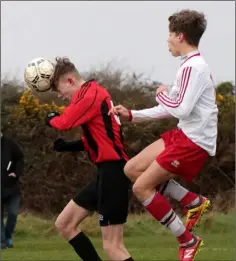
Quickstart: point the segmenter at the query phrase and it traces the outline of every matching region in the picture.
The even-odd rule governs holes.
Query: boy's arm
[[[129,120],[133,122],[141,122],[151,120],[163,119],[164,118],[172,117],[172,116],[165,108],[160,105],[151,108],[140,110],[129,110],[129,114],[130,114]]]
[[[190,67],[185,67],[183,70],[181,79],[179,92],[175,98],[170,98],[170,96],[165,92],[157,90],[156,101],[165,108],[168,113],[177,118],[183,118],[189,116],[191,112],[203,91],[205,86],[203,85],[204,79],[204,72],[199,72],[196,68]]]
[[[68,130],[74,127],[80,126],[81,125],[89,121],[94,117],[97,112],[96,107],[96,92],[93,93],[88,95],[87,95],[66,107],[63,113],[64,114],[59,115],[56,113],[47,115],[45,120],[48,125],[54,128],[61,130]]]

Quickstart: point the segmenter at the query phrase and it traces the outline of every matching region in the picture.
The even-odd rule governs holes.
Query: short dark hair
[[[170,32],[179,33],[183,33],[186,41],[187,41],[187,43],[191,45],[198,46],[201,38],[206,29],[207,25],[207,22],[203,13],[200,13],[194,10],[190,10],[186,9],[175,13],[168,18],[169,22],[169,30]]]
[[[68,73],[77,73],[79,77],[79,73],[76,68],[74,64],[74,63],[71,62],[69,58],[65,57],[57,57],[55,58],[56,62],[54,69],[54,73],[52,78],[51,81],[51,89],[55,91],[57,89],[57,85],[60,77],[63,76]]]

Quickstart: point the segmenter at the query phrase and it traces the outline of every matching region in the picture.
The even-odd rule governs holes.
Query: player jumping
[[[46,122],[49,126],[62,131],[71,129],[77,126],[81,126],[83,131],[83,137],[79,141],[68,143],[61,139],[55,141],[54,148],[58,151],[69,151],[73,150],[77,151],[81,150],[88,151],[90,158],[97,166],[97,175],[96,180],[92,181],[72,199],[57,218],[55,225],[61,234],[71,245],[83,261],[101,261],[94,247],[89,239],[81,230],[77,229],[78,226],[91,212],[98,211],[99,215],[104,250],[110,260],[121,260],[132,261],[132,258],[124,246],[123,237],[123,225],[126,221],[128,213],[128,190],[131,183],[124,173],[124,168],[125,164],[128,159],[123,147],[120,123],[118,117],[113,115],[109,116],[108,113],[112,106],[111,97],[107,90],[98,84],[94,79],[86,82],[82,79],[74,64],[68,58],[57,58],[52,83],[52,89],[57,92],[59,98],[70,101],[70,105],[64,109],[64,113],[60,115],[54,112],[50,113],[46,116]]]
[[[179,243],[179,261],[192,261],[203,243],[201,238],[194,235],[190,232],[197,223],[202,214],[209,205],[209,200],[187,191],[172,180],[177,177],[183,177],[188,183],[194,179],[205,163],[209,156],[214,156],[216,151],[217,127],[217,119],[218,111],[215,101],[215,92],[214,85],[209,67],[199,52],[198,47],[201,38],[206,28],[207,23],[203,14],[195,11],[187,10],[183,10],[175,13],[169,17],[169,38],[168,40],[169,50],[174,57],[181,56],[182,62],[177,72],[176,78],[173,87],[169,89],[167,86],[161,86],[157,89],[156,96],[156,100],[159,104],[159,106],[141,111],[129,110],[120,105],[113,108],[110,112],[119,115],[121,119],[126,119],[137,121],[174,117],[179,119],[178,127],[161,135],[161,139],[155,142],[146,148],[135,157],[128,161],[125,167],[125,173],[130,179],[134,181],[133,191],[137,197],[151,215],[162,224],[169,228],[176,237]],[[188,207],[187,223],[185,227],[181,220],[173,210],[165,195],[169,193]]]

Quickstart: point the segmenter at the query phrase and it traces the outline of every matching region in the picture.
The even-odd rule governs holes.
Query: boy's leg
[[[133,261],[133,259],[127,250],[124,245],[123,230],[123,224],[118,224],[120,225],[111,225],[103,226],[101,227],[102,233],[103,247],[104,251],[107,255],[109,258],[109,260],[116,261]]]
[[[6,203],[7,215],[7,219],[5,229],[5,233],[7,242],[7,246],[10,248],[13,247],[12,236],[16,226],[19,208],[20,206],[21,197],[20,194],[16,194],[9,197]]]
[[[156,158],[159,155],[164,151],[165,147],[171,143],[171,131],[163,134],[162,138],[151,144],[144,149],[138,154],[127,162],[124,169],[126,175],[134,182],[151,164]],[[196,194],[189,191],[178,183],[172,180],[170,182],[169,180],[160,185],[159,191],[163,191],[163,194],[172,198],[176,200],[181,203],[185,207],[195,205],[200,201],[199,195]]]
[[[102,232],[103,244],[104,251],[110,260],[125,261],[123,260],[131,261],[133,260],[130,254],[127,250],[124,245],[123,234],[123,225],[126,221],[128,214],[129,191],[130,183],[129,179],[125,175],[123,170],[125,163],[124,161],[115,161],[111,162],[107,162],[102,164],[98,166],[99,184],[98,210],[100,218],[100,224]]]
[[[159,139],[151,144],[145,148],[139,153],[128,161],[125,166],[124,169],[126,176],[128,176],[131,181],[135,182],[138,177],[146,170],[161,152],[165,149],[165,145],[163,139]]]
[[[156,186],[159,184],[171,179],[175,177],[175,175],[171,174],[160,166],[155,160],[150,166],[137,180],[134,184],[133,189],[134,193],[150,214],[163,225],[170,229],[173,234],[177,239],[179,243],[179,256],[181,261],[188,260],[188,261],[192,260],[202,244],[202,240],[198,237],[196,237],[187,230],[181,220],[173,210],[170,204],[166,198],[162,195],[156,191]],[[187,253],[191,253],[187,255],[189,259],[184,259]]]
[[[187,213],[186,218],[186,225],[185,223],[186,228],[190,231],[194,230],[195,228],[199,223],[203,214],[212,207],[209,199],[200,195],[200,196],[194,193],[189,191],[178,183],[176,182],[172,179],[162,184],[158,187],[158,191],[163,195],[166,197],[170,197],[178,201],[185,209]]]
[[[70,201],[58,217],[56,221],[55,225],[60,234],[66,239],[83,261],[92,261],[90,260],[98,261],[102,261],[98,254],[93,245],[87,236],[79,229],[78,230],[78,225],[92,212],[96,210],[97,201],[96,196],[97,198],[96,181],[93,181],[85,187],[74,199]]]
[[[210,207],[210,202],[207,198],[200,196],[197,194],[189,191],[178,183],[172,180],[165,182],[156,189],[161,192],[164,196],[168,196],[177,201],[187,210],[186,228],[191,232],[199,222],[201,217]],[[172,131],[169,131],[161,135],[162,138],[151,144],[144,149],[138,154],[128,161],[125,166],[124,170],[126,174],[133,182],[147,169],[160,153],[164,151],[165,147],[171,145],[171,135]]]
[[[205,151],[189,140],[180,129],[172,132],[173,142],[171,145],[166,147],[165,149],[153,162],[135,182],[133,188],[134,193],[152,215],[163,224],[167,225],[175,236],[176,236],[180,244],[179,255],[181,261],[191,261],[194,257],[202,243],[202,240],[198,237],[193,236],[183,225],[181,221],[172,209],[167,199],[162,195],[156,191],[157,186],[176,177],[173,173],[184,178],[188,182],[192,181],[203,166],[209,156]]]
[[[7,246],[7,244],[5,232],[4,216],[4,210],[5,206],[4,208],[5,204],[3,203],[5,203],[3,198],[1,198],[1,249],[5,249]]]

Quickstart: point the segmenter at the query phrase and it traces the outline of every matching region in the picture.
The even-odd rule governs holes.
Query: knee
[[[55,226],[57,230],[63,237],[68,237],[66,236],[70,235],[70,233],[73,228],[71,224],[61,216],[59,215],[55,222]]]
[[[124,168],[124,172],[127,177],[133,181],[134,181],[136,176],[135,173],[137,171],[135,167],[136,167],[133,161],[131,160],[127,162]]]
[[[145,191],[145,188],[139,183],[135,182],[132,188],[132,190],[135,196],[139,199],[140,199],[142,198]]]

